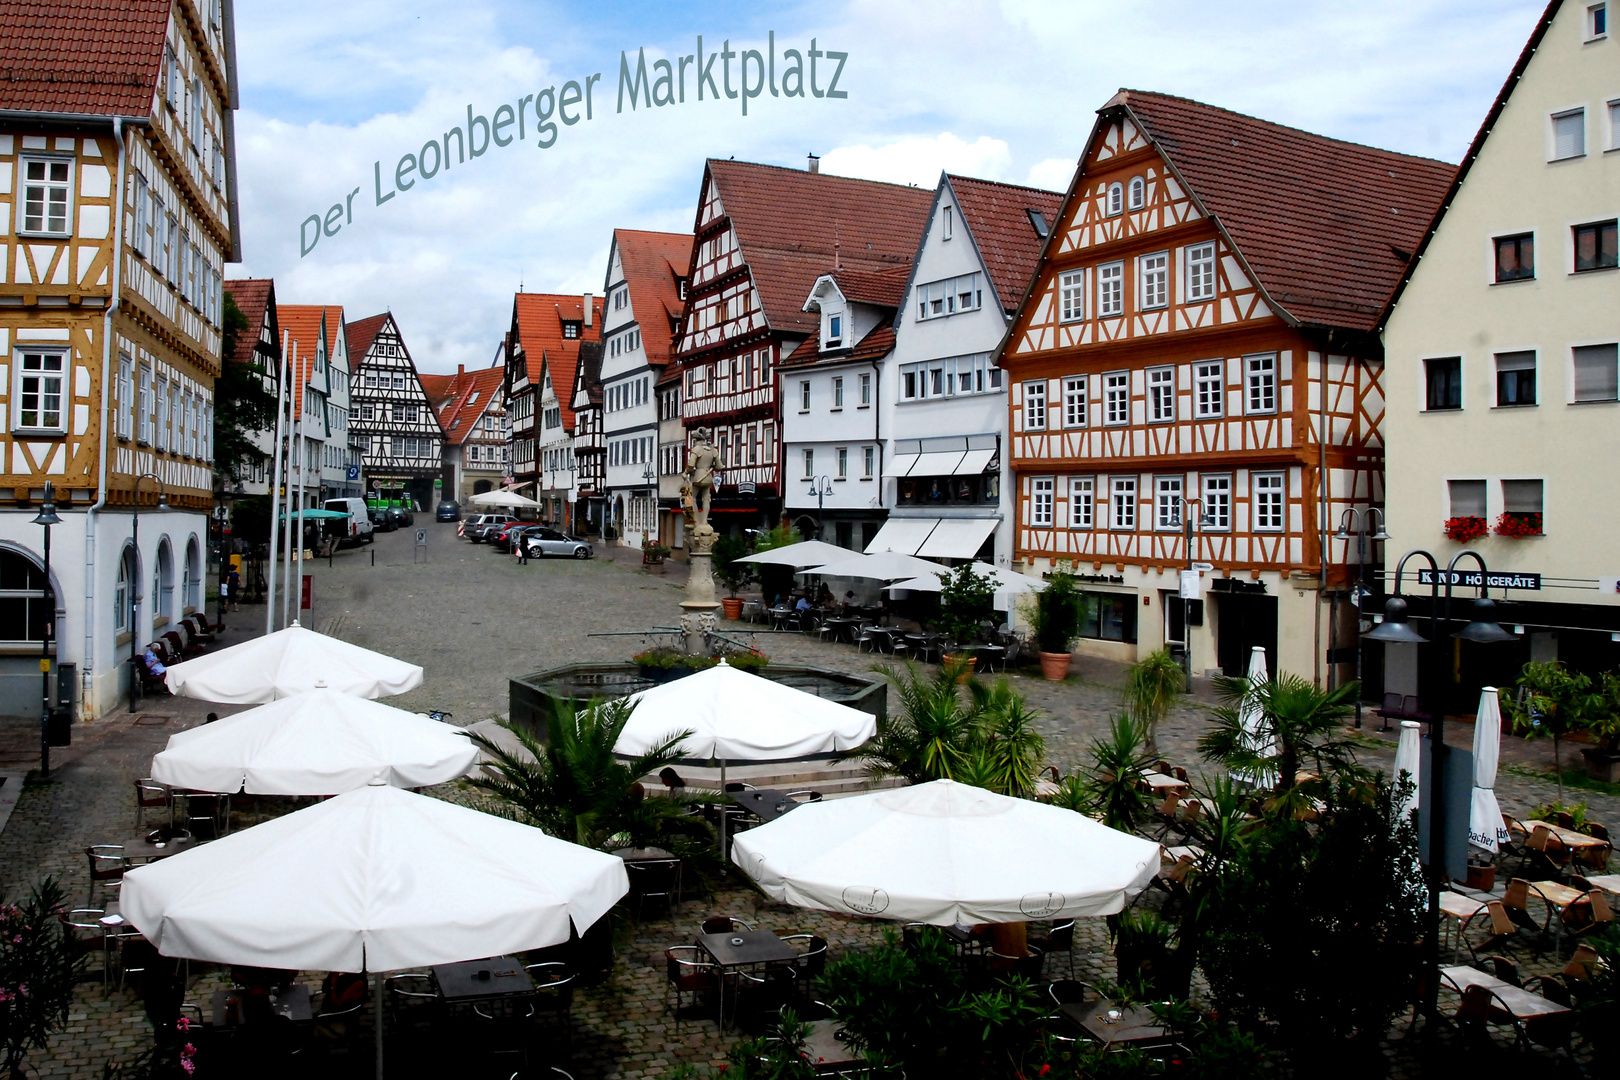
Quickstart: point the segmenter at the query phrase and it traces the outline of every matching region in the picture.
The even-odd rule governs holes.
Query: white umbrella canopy
[[[1251,651],[1251,658],[1247,673],[1247,682],[1249,689],[1240,705],[1239,718],[1250,750],[1260,755],[1275,755],[1278,749],[1273,735],[1270,746],[1264,745],[1267,735],[1262,730],[1264,723],[1263,708],[1254,690],[1268,681],[1269,675],[1264,646],[1254,646]],[[1266,769],[1252,775],[1242,769],[1232,774],[1242,781],[1258,785],[1275,783],[1275,773]]]
[[[1000,795],[947,780],[801,806],[770,823],[737,835],[731,857],[772,899],[801,907],[937,925],[1005,922],[1114,914],[1145,888],[1160,866],[1160,845],[1103,825],[1070,810]]]
[[[977,561],[970,564],[977,576],[991,580],[996,585],[996,592],[1016,595],[1041,591],[1048,585],[1045,581],[982,562]],[[937,574],[954,568],[940,567],[936,570],[915,578],[896,582],[886,587],[886,591],[903,590],[926,592],[943,592],[943,584]]]
[[[817,540],[809,540],[757,553],[735,560],[741,563],[803,567],[817,566],[830,562],[844,560],[857,553],[845,548]]]
[[[166,685],[176,695],[230,704],[262,704],[316,689],[319,683],[341,693],[367,698],[389,697],[419,687],[424,672],[420,667],[299,626],[294,626],[167,668]]]
[[[630,756],[644,754],[676,732],[690,729],[693,733],[684,740],[681,752],[684,757],[732,762],[794,760],[850,750],[868,741],[876,732],[876,718],[871,714],[735,668],[722,661],[715,666],[641,692],[632,698],[633,710],[615,746],[615,753]]]
[[[942,564],[900,553],[887,551],[873,554],[846,552],[844,558],[807,570],[799,570],[799,574],[815,574],[827,577],[863,578],[893,581],[927,576],[950,569]]]
[[[1409,780],[1413,786],[1408,796],[1396,809],[1395,820],[1397,827],[1421,804],[1419,792],[1421,752],[1418,721],[1401,721],[1394,766],[1395,781]]]
[[[1506,844],[1510,839],[1494,789],[1499,762],[1501,717],[1498,690],[1494,687],[1483,687],[1476,717],[1473,748],[1474,762],[1474,784],[1471,797],[1469,840],[1472,845],[1496,854],[1500,844]]]
[[[509,491],[497,490],[471,496],[468,500],[469,504],[478,506],[487,507],[531,508],[539,506],[536,501]]]
[[[163,955],[250,966],[305,970],[374,973],[513,953],[566,942],[572,925],[583,934],[629,890],[621,859],[555,838],[527,825],[384,785],[371,785],[126,873],[121,891],[121,912]]]
[[[477,749],[461,729],[383,704],[322,688],[268,704],[171,736],[166,749],[153,757],[150,776],[164,784],[198,791],[299,796],[326,796],[362,788],[378,777],[398,788],[426,787],[464,776],[477,759]]]

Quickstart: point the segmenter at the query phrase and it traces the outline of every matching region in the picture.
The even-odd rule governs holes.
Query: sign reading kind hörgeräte
[[[718,51],[705,49],[704,38],[698,34],[694,53],[647,61],[645,47],[639,48],[634,63],[621,51],[614,111],[653,109],[722,98],[740,102],[741,115],[748,116],[750,101],[768,92],[772,97],[848,99],[848,91],[839,87],[849,53],[818,48],[817,38],[810,38],[809,49],[783,48],[779,55],[773,30],[764,49],[732,50],[726,38]],[[384,170],[380,159],[374,162],[374,207],[379,207],[425,182],[493,151],[532,141],[541,151],[557,146],[562,128],[595,119],[598,106],[606,109],[600,71],[500,103],[483,116],[468,104],[465,120],[399,157],[390,172]],[[309,255],[323,237],[332,237],[354,221],[354,201],[363,189],[358,185],[323,213],[313,213],[300,224],[300,257]]]
[[[1418,584],[1423,585],[1432,585],[1438,580],[1439,584],[1475,588],[1482,587],[1540,591],[1542,574],[1488,571],[1483,574],[1477,570],[1436,571],[1421,568],[1418,572]]]

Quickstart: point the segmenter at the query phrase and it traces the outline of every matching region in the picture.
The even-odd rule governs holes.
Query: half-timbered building
[[[659,418],[655,386],[669,362],[683,304],[692,247],[692,234],[615,229],[604,285],[602,396],[607,495],[621,544],[658,543],[665,530],[661,527],[660,514],[680,512],[677,499],[661,508],[658,488]]]
[[[434,483],[440,478],[443,433],[391,311],[360,320],[348,325],[347,344],[355,375],[351,381],[352,429],[363,458],[362,475],[368,496],[385,500],[408,500],[429,511],[435,506]]]
[[[509,469],[508,427],[504,395],[504,370],[499,353],[494,366],[469,372],[461,365],[455,375],[421,375],[421,380],[437,412],[444,435],[443,464],[446,484],[443,496],[464,504],[469,497],[496,489]]]
[[[1000,353],[1010,384],[1009,433],[1018,504],[1015,555],[1031,571],[1072,562],[1088,587],[1082,649],[1128,659],[1165,646],[1190,647],[1193,670],[1243,671],[1251,646],[1264,646],[1272,667],[1323,678],[1329,642],[1347,644],[1355,626],[1347,605],[1334,605],[1342,624],[1329,625],[1329,598],[1351,584],[1355,544],[1331,538],[1343,509],[1382,504],[1383,363],[1375,328],[1381,309],[1456,170],[1450,165],[1326,138],[1184,99],[1123,90],[1101,109],[1035,277]],[[1177,571],[1200,567],[1197,602],[1181,603]]]
[[[813,157],[807,171],[713,158],[706,163],[696,215],[691,275],[676,349],[683,380],[681,404],[688,440],[697,429],[709,429],[720,456],[720,479],[714,495],[714,510],[731,518],[716,523],[719,529],[775,525],[782,515],[784,487],[780,446],[781,416],[776,369],[782,358],[819,333],[820,315],[805,310],[805,300],[819,276],[833,266],[874,273],[911,264],[933,196],[930,190],[821,174]]]
[[[281,340],[273,278],[228,280],[224,281],[224,292],[230,296],[247,321],[248,329],[237,336],[234,356],[226,359],[243,367],[257,367],[259,380],[266,393],[279,401]],[[241,474],[234,482],[226,475],[217,478],[222,485],[227,484],[233,496],[267,497],[272,483],[274,429],[247,432],[250,441],[257,452],[253,460],[243,463]]]
[[[570,511],[573,488],[573,401],[574,372],[581,342],[600,339],[602,301],[591,296],[521,293],[516,293],[505,348],[505,384],[511,420],[514,489],[543,503],[542,516],[562,527],[571,527]]]
[[[0,575],[7,600],[0,623],[0,714],[39,715],[41,641],[60,662],[76,664],[83,715],[96,716],[114,703],[130,672],[129,652],[202,603],[205,552],[213,497],[212,394],[221,365],[222,269],[239,256],[231,139],[236,92],[228,6],[177,0],[46,0],[0,8],[0,211],[7,221],[0,237]],[[48,582],[41,563],[41,527],[32,523],[49,482],[60,514]],[[155,506],[162,490],[171,512],[144,520],[135,551],[130,508]]]
[[[602,382],[603,342],[587,341],[580,345],[571,399],[574,416],[572,447],[574,466],[575,527],[582,532],[600,533],[607,516],[606,481],[606,447],[604,443]]]

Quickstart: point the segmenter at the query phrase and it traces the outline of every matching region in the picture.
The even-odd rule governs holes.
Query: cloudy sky
[[[705,157],[733,157],[800,168],[815,151],[825,171],[932,187],[941,170],[1059,189],[1066,187],[1097,109],[1121,86],[1178,94],[1329,135],[1450,161],[1458,161],[1542,10],[1540,0],[1483,0],[1465,7],[1433,0],[1362,0],[1356,4],[1263,0],[1000,0],[824,0],[820,3],[482,0],[236,0],[241,109],[237,124],[245,261],[231,276],[274,276],[282,302],[342,303],[351,319],[392,309],[423,371],[487,365],[496,352],[516,290],[601,293],[613,227],[690,231]],[[724,96],[722,61],[712,71],[722,97],[697,101],[696,73],[688,67],[686,101],[659,108],[616,111],[620,53],[645,48],[647,62],[722,48],[766,52],[773,32],[780,80],[787,49],[847,52],[839,99],[761,95],[747,104]],[[399,159],[475,116],[597,73],[590,118],[560,127],[550,148],[537,146],[532,102],[525,111],[525,136],[394,191]],[[305,220],[342,203],[336,235],[321,235]],[[822,60],[817,81],[825,90],[830,72]]]

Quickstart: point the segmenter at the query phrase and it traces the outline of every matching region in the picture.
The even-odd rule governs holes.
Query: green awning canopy
[[[327,519],[345,519],[350,517],[350,513],[323,509],[310,508],[299,511],[294,511],[293,517],[301,517],[306,520]],[[284,512],[280,519],[281,523],[286,521],[287,516]]]

